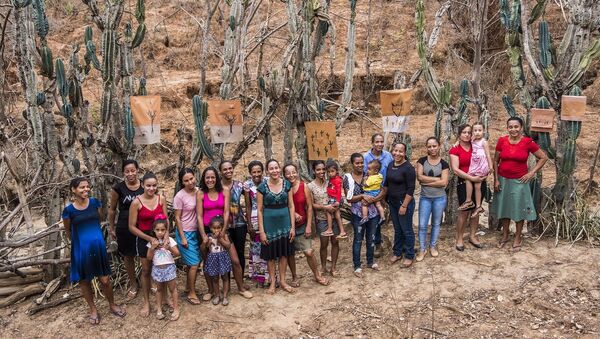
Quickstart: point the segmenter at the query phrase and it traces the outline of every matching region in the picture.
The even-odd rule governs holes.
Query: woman
[[[256,197],[258,193],[257,188],[264,180],[263,174],[265,169],[261,161],[253,160],[248,165],[248,170],[251,178],[244,183],[244,193],[246,204],[246,214],[247,228],[251,239],[251,243],[249,253],[249,273],[252,280],[262,287],[265,287],[265,283],[269,280],[267,262],[260,258],[260,253],[261,243],[260,236],[258,232],[258,217]]]
[[[523,121],[518,117],[512,117],[507,120],[508,135],[501,137],[498,141],[494,158],[494,186],[496,193],[492,207],[503,228],[503,237],[499,245],[501,249],[509,240],[509,228],[510,220],[515,220],[516,230],[512,248],[514,252],[520,251],[522,243],[521,236],[524,220],[532,221],[537,218],[535,207],[528,183],[535,177],[537,172],[542,168],[547,160],[547,156],[532,139],[523,135]],[[531,152],[537,159],[536,164],[530,171],[526,163]]]
[[[466,189],[465,180],[469,180],[473,183],[481,182],[481,188],[482,194],[487,191],[486,177],[473,176],[468,174],[472,153],[471,141],[472,133],[472,126],[465,124],[458,127],[458,144],[451,148],[449,152],[450,158],[450,165],[454,173],[458,176],[457,187],[458,206],[462,205],[466,200]],[[476,209],[474,206],[466,210],[458,211],[456,239],[455,244],[456,250],[461,251],[465,250],[463,236],[464,230],[469,222],[470,228],[469,243],[476,248],[481,248],[483,247],[479,241],[476,234],[479,223],[479,215],[471,217],[472,212]]]
[[[326,165],[324,161],[320,160],[316,160],[312,164],[315,179],[307,185],[312,206],[315,212],[316,222],[315,226],[316,230],[320,236],[320,257],[321,263],[322,275],[329,273],[334,277],[338,277],[338,271],[336,270],[339,253],[339,241],[337,236],[340,234],[340,229],[334,217],[333,220],[333,236],[321,236],[320,234],[324,232],[327,228],[327,213],[333,213],[337,209],[333,205],[329,204],[329,198],[327,192],[328,183],[326,179]],[[329,244],[331,244],[331,269],[327,271],[327,257]]]
[[[361,249],[364,238],[366,241],[366,254],[367,266],[374,270],[379,271],[379,266],[374,261],[374,244],[376,237],[376,233],[380,218],[378,211],[373,203],[382,199],[385,195],[386,188],[383,186],[379,195],[375,197],[367,196],[364,192],[362,183],[364,175],[363,169],[364,163],[364,157],[359,153],[353,153],[350,157],[350,161],[352,168],[352,172],[344,176],[343,181],[343,186],[347,202],[351,204],[351,212],[352,216],[351,221],[354,232],[352,251],[354,275],[359,278],[363,278],[362,264],[360,260]],[[365,223],[361,224],[363,203],[369,203],[367,220]]]
[[[416,175],[421,187],[421,191],[419,203],[419,236],[420,250],[416,257],[416,261],[422,261],[427,251],[427,229],[431,218],[431,232],[429,244],[429,250],[432,257],[437,257],[439,253],[436,247],[439,235],[441,222],[447,202],[447,198],[445,187],[447,186],[449,174],[449,164],[440,157],[440,141],[435,137],[430,137],[426,141],[427,156],[420,158],[417,163]]]
[[[100,222],[103,218],[100,201],[89,197],[90,185],[86,178],[80,177],[72,180],[69,185],[74,198],[74,202],[63,209],[62,217],[66,235],[71,241],[71,282],[79,282],[82,294],[90,309],[89,322],[94,325],[99,324],[100,318],[96,307],[94,303],[91,285],[91,281],[94,277],[98,277],[103,289],[104,294],[108,300],[111,313],[119,317],[123,317],[127,314],[122,307],[115,304],[112,286],[110,282],[111,271],[104,239],[102,233]]]
[[[406,158],[406,145],[403,143],[398,143],[393,146],[392,151],[393,161],[388,168],[386,175],[385,186],[387,189],[387,201],[390,207],[390,213],[394,227],[394,237],[393,254],[390,260],[392,264],[401,259],[402,266],[406,268],[411,266],[415,257],[414,250],[414,246],[415,238],[412,223],[415,205],[413,197],[414,193],[416,177],[416,173],[414,168]]]
[[[211,166],[204,170],[201,177],[200,188],[197,192],[196,201],[197,218],[199,227],[200,234],[202,238],[202,244],[201,248],[206,248],[209,240],[208,235],[210,231],[209,225],[212,218],[219,215],[225,220],[229,220],[230,191],[224,189],[219,174],[215,168]],[[239,293],[246,298],[252,298],[252,293],[246,290],[243,285],[240,262],[235,249],[232,245],[229,251],[235,278]],[[209,301],[214,297],[210,278],[205,271],[205,278],[209,287],[209,292],[203,296],[203,301]],[[200,251],[204,260],[206,260],[207,251]]]
[[[239,181],[233,179],[234,168],[231,161],[225,160],[220,163],[219,168],[221,174],[223,189],[230,191],[230,202],[229,206],[230,212],[230,218],[227,229],[229,234],[230,239],[239,259],[241,270],[241,275],[240,279],[244,277],[245,263],[245,247],[247,232],[248,230],[243,210],[241,207],[241,199],[244,193],[243,184]]]
[[[288,257],[294,255],[294,249],[292,243],[294,239],[295,231],[295,213],[293,201],[293,196],[290,183],[286,180],[282,178],[280,165],[277,161],[272,159],[267,162],[267,170],[269,174],[269,179],[258,186],[257,206],[259,229],[260,236],[262,244],[261,249],[261,259],[267,260],[270,280],[270,285],[267,293],[271,294],[275,293],[276,284],[275,273],[275,265],[277,261],[279,265],[280,287],[291,294],[296,290],[288,285],[285,279]]]
[[[196,209],[196,197],[197,191],[195,175],[194,171],[189,168],[182,168],[178,176],[181,189],[177,193],[173,200],[173,206],[177,230],[175,234],[176,239],[181,256],[183,264],[187,266],[187,275],[185,291],[186,295],[185,300],[193,305],[198,305],[200,302],[196,294],[195,287],[198,267],[201,261],[199,242],[199,237],[197,216]]]
[[[110,229],[111,237],[117,241],[119,254],[123,257],[124,264],[129,281],[130,287],[127,293],[126,301],[130,301],[136,298],[139,288],[135,271],[134,257],[136,256],[136,238],[129,230],[128,225],[129,209],[133,200],[144,192],[140,181],[138,177],[138,163],[134,160],[128,159],[123,162],[122,168],[124,180],[114,185],[110,193],[110,200],[108,212],[108,220]],[[115,228],[115,215],[118,207],[118,217]]]
[[[295,235],[293,244],[296,251],[302,251],[305,255],[309,266],[314,276],[315,281],[324,286],[328,285],[329,281],[322,276],[318,268],[312,247],[312,242],[311,238],[312,234],[313,213],[312,202],[310,198],[310,193],[303,181],[299,179],[297,168],[295,164],[287,164],[284,168],[284,177],[290,182],[293,199],[295,215]],[[292,273],[292,282],[289,284],[293,287],[299,287],[300,283],[297,276],[295,255],[291,255],[288,260],[289,266]]]
[[[136,198],[131,204],[129,214],[129,231],[136,236],[136,253],[140,260],[142,268],[141,278],[144,303],[141,312],[141,317],[147,317],[150,312],[149,294],[150,288],[150,278],[152,262],[147,259],[147,243],[157,241],[153,236],[152,226],[154,222],[155,217],[160,214],[167,215],[167,205],[157,193],[158,181],[154,173],[148,172],[142,177],[142,185],[145,192]]]

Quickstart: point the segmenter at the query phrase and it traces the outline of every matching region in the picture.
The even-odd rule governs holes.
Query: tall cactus
[[[214,160],[214,152],[212,146],[204,132],[204,128],[208,117],[208,103],[204,101],[197,95],[195,95],[192,100],[193,115],[194,119],[195,127],[195,141],[194,146],[201,150],[200,157],[202,154],[207,156],[210,160]],[[197,154],[197,151],[192,153]]]

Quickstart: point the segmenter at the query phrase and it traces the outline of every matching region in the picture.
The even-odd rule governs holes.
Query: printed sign
[[[334,121],[307,121],[305,124],[308,154],[309,160],[317,160],[338,159],[338,150],[336,138],[336,130]]]
[[[397,90],[384,90],[380,91],[381,112],[382,116],[406,116],[411,111],[413,89],[401,89]]]
[[[531,123],[530,130],[536,132],[548,132],[552,131],[554,123],[554,119],[555,113],[553,109],[545,109],[531,108]]]
[[[238,100],[208,100],[208,121],[210,125],[211,142],[216,144],[223,143],[235,143],[243,140],[243,132],[241,108],[241,102]]]
[[[561,99],[561,120],[574,121],[583,121],[584,116],[586,111],[586,106],[587,96],[567,96],[563,95]]]
[[[132,96],[130,99],[131,111],[135,127],[134,144],[139,145],[143,145],[152,144],[160,142],[160,118],[161,96]]]
[[[382,121],[383,131],[386,132],[399,133],[403,133],[407,131],[409,123],[410,117],[408,116],[383,116]]]

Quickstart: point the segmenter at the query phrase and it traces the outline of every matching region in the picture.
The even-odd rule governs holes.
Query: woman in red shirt
[[[472,126],[465,124],[458,127],[458,144],[451,148],[449,152],[450,158],[450,166],[452,170],[459,178],[457,184],[458,206],[462,205],[466,200],[466,190],[465,179],[473,183],[481,182],[482,195],[487,190],[486,177],[473,176],[468,174],[471,160],[472,152],[471,140],[472,134]],[[459,251],[464,251],[463,233],[468,222],[470,226],[470,230],[469,243],[476,248],[483,248],[478,239],[476,234],[479,223],[479,215],[471,217],[471,213],[475,210],[475,206],[462,211],[458,211],[457,227],[455,248]]]
[[[524,220],[533,221],[537,216],[530,189],[528,184],[547,161],[547,156],[532,139],[523,135],[523,120],[518,117],[510,117],[507,122],[508,135],[501,137],[498,141],[494,158],[495,195],[492,208],[503,228],[503,237],[499,244],[500,249],[509,241],[509,228],[510,220],[514,220],[516,224],[515,236],[512,248],[515,253],[521,250],[521,234]],[[530,171],[527,163],[530,152],[537,158],[536,164]]]

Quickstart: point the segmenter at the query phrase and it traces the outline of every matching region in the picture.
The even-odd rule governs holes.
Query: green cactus
[[[550,159],[554,159],[556,155],[556,149],[552,147],[551,138],[550,132],[537,132],[538,139],[538,143],[540,146],[546,153]],[[545,109],[550,109],[551,107],[550,103],[546,97],[542,96],[537,100],[536,104],[536,108]]]
[[[535,22],[538,18],[542,16],[544,12],[546,6],[547,0],[537,0],[537,2],[533,9],[532,9],[530,17],[528,21],[529,26],[530,25]]]
[[[144,22],[145,22],[145,1],[143,0],[137,0],[135,14],[136,19],[140,24]]]
[[[136,31],[135,35],[131,44],[131,48],[136,48],[140,46],[143,41],[144,38],[146,33],[146,27],[145,23],[141,23],[138,27]]]
[[[79,82],[74,77],[69,83],[68,93],[69,95],[69,100],[73,106],[74,107],[80,107],[83,102],[83,98],[81,86]]]
[[[195,95],[192,100],[193,112],[194,120],[195,124],[196,140],[196,144],[209,159],[213,160],[214,156],[214,152],[211,144],[208,140],[204,132],[204,124],[208,116],[208,102],[203,102],[199,96]]]
[[[130,146],[133,142],[133,141],[135,134],[135,129],[133,121],[133,119],[130,106],[126,106],[124,110],[125,116],[125,137]]]
[[[46,96],[44,92],[38,92],[36,96],[36,105],[38,106],[42,106],[46,101]]]
[[[539,57],[540,63],[542,67],[543,73],[545,78],[551,81],[554,80],[554,71],[553,62],[554,58],[552,54],[553,50],[551,39],[549,32],[548,23],[542,19],[539,24]]]
[[[46,45],[44,44],[40,50],[40,55],[42,63],[41,64],[42,75],[43,75],[51,80],[54,76],[54,66],[52,52],[50,48]]]
[[[502,99],[504,106],[507,111],[508,115],[511,117],[516,117],[518,116],[515,109],[511,98],[507,95],[503,95]]]
[[[63,97],[63,102],[68,94],[69,88],[65,73],[64,64],[62,60],[63,59],[57,58],[55,64],[56,80],[56,84],[58,88],[60,96]]]
[[[49,26],[47,18],[45,12],[45,5],[44,0],[33,0],[34,14],[34,24],[38,35],[43,42],[44,42],[49,30]]]
[[[114,71],[115,65],[114,60],[116,53],[116,35],[114,30],[107,29],[103,33],[103,52],[102,75],[103,79],[105,83],[112,83],[114,79]]]
[[[581,58],[578,66],[576,70],[572,73],[567,81],[566,87],[568,88],[574,86],[581,78],[585,72],[590,67],[592,61],[600,55],[600,39],[596,39],[593,44],[585,53]]]
[[[12,0],[12,5],[17,9],[24,8],[30,5],[32,1],[30,0]]]
[[[139,84],[138,95],[142,96],[146,96],[147,94],[146,83],[146,79],[143,77],[141,77],[139,81]]]

